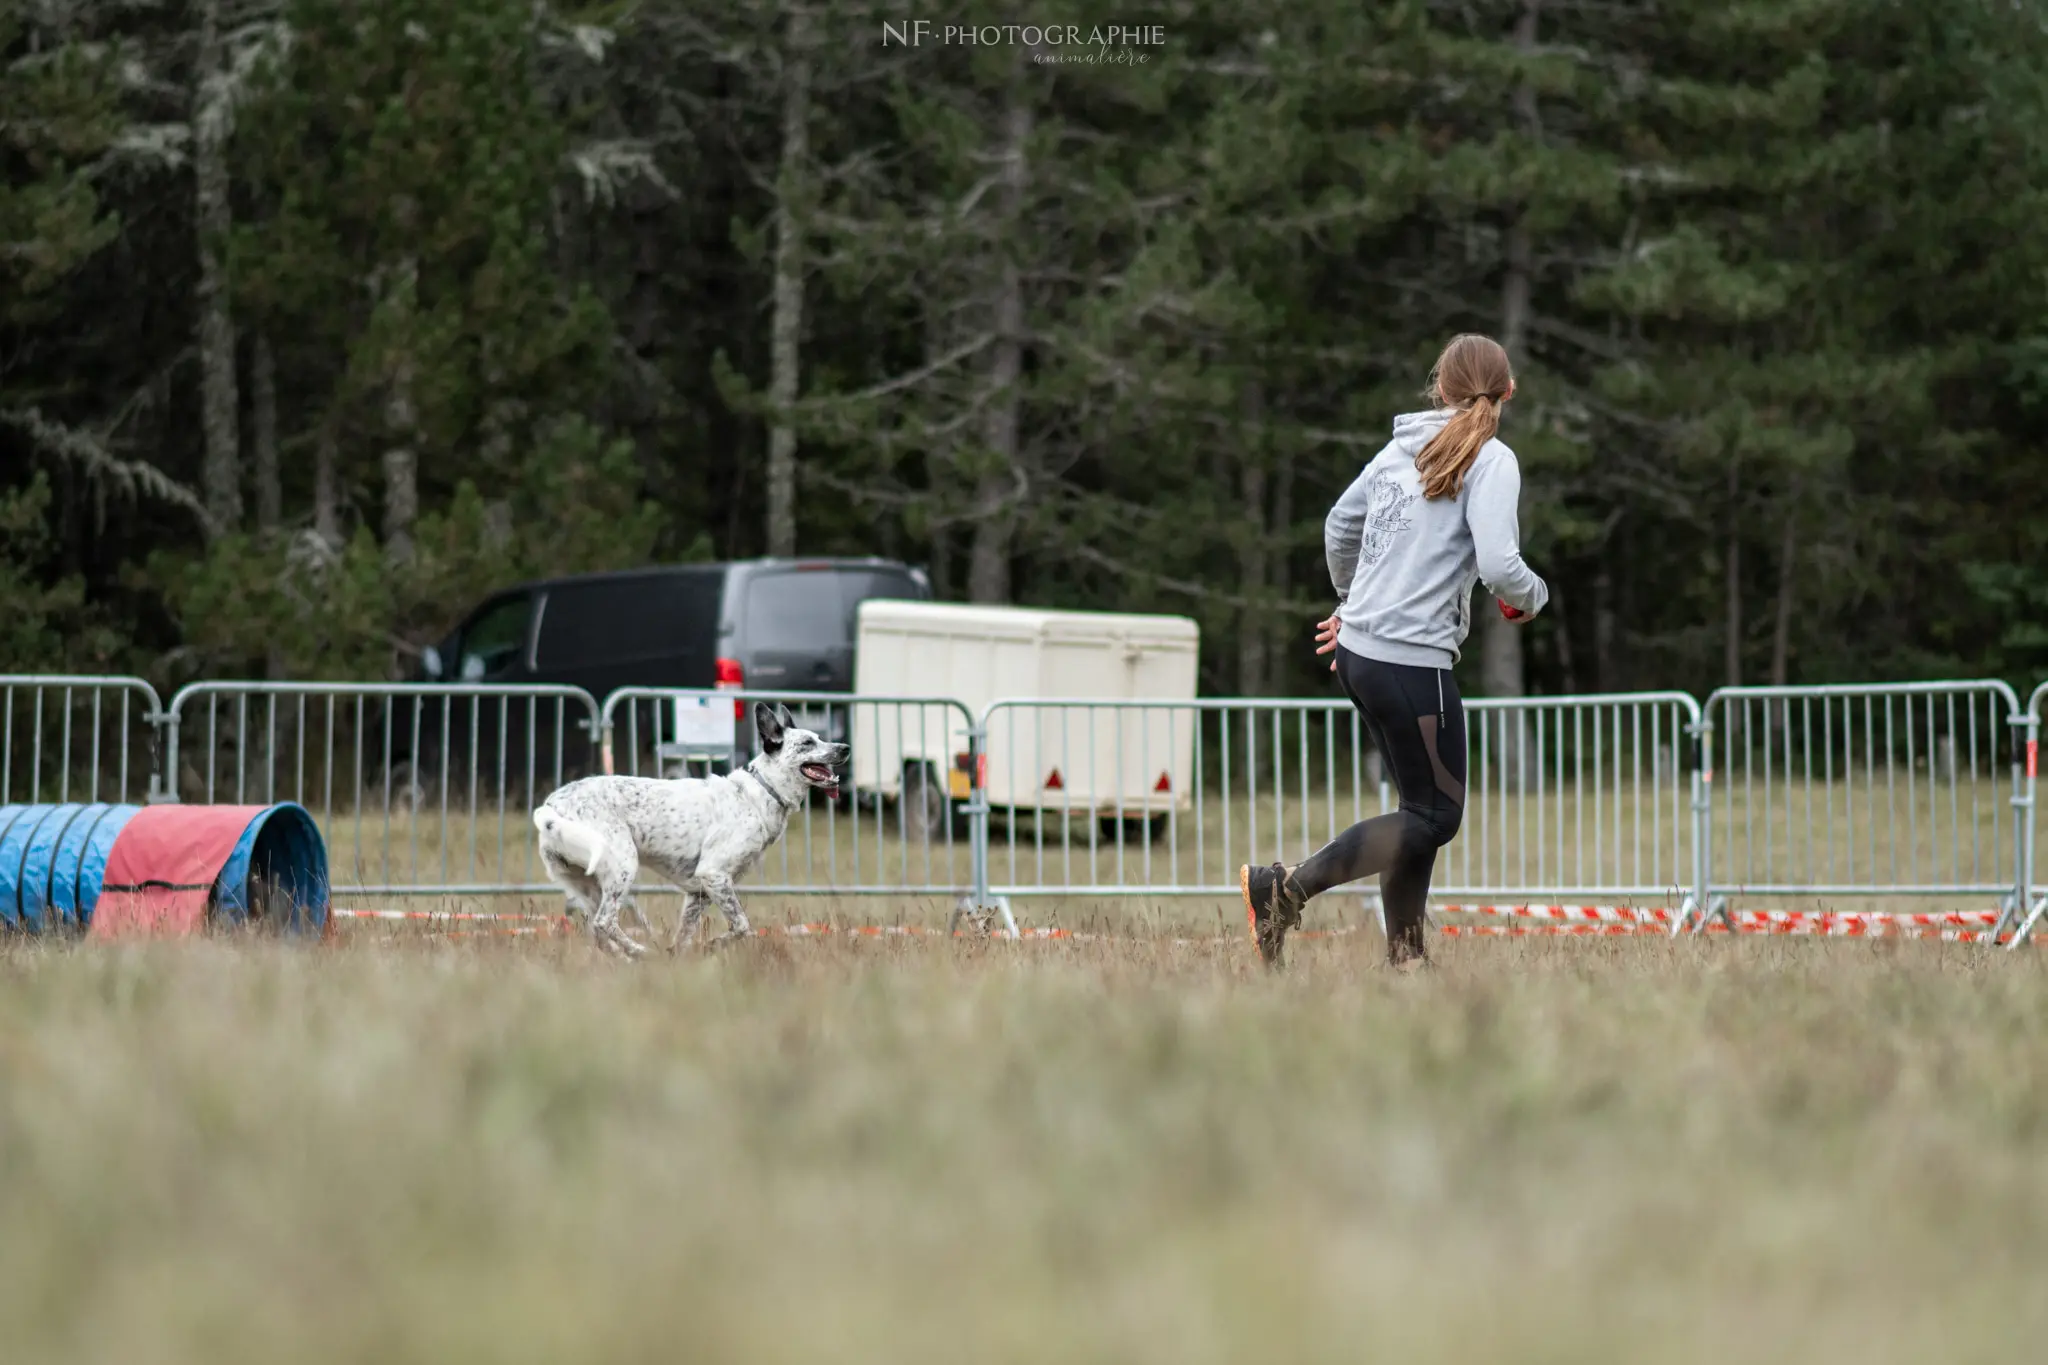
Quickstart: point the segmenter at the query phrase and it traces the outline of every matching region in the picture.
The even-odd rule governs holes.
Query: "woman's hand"
[[[1337,637],[1339,629],[1339,616],[1334,612],[1330,617],[1317,624],[1317,654],[1333,654],[1337,646]],[[1336,661],[1333,656],[1330,667],[1331,671],[1336,671]]]
[[[1511,622],[1524,622],[1530,619],[1529,614],[1521,611],[1508,604],[1505,600],[1497,599],[1497,603],[1502,617]]]

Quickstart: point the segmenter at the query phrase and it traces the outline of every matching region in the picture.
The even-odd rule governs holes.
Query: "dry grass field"
[[[0,1313],[9,1360],[42,1362],[859,1361],[1642,1361],[1956,1362],[2028,1359],[2048,1324],[2038,1253],[2048,1242],[2047,952],[1989,953],[1965,945],[1810,941],[1442,942],[1434,974],[1387,974],[1371,934],[1304,942],[1278,977],[1254,969],[1246,944],[761,941],[728,955],[615,964],[572,937],[446,937],[355,925],[325,947],[233,939],[120,948],[16,942],[0,947]]]

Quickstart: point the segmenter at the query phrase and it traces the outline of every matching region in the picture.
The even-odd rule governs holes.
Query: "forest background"
[[[0,671],[395,678],[482,594],[523,577],[696,558],[879,553],[926,565],[942,598],[1191,614],[1202,623],[1206,693],[1321,692],[1309,632],[1332,601],[1319,543],[1323,512],[1419,396],[1433,354],[1458,330],[1500,337],[1521,374],[1503,433],[1522,459],[1524,550],[1553,586],[1552,609],[1523,631],[1481,609],[1460,673],[1486,694],[2048,673],[2048,7],[2035,0],[1303,0],[1116,7],[1044,0],[1027,22],[1079,28],[1081,45],[947,39],[942,18],[851,1],[654,0],[582,7],[501,0],[0,0]]]

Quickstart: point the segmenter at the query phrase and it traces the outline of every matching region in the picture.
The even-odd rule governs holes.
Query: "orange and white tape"
[[[1672,911],[1662,908],[1616,906],[1554,905],[1448,904],[1434,907],[1436,913],[1541,919],[1558,921],[1669,925]]]
[[[1865,923],[1874,925],[1961,928],[1995,925],[2001,912],[1994,910],[1955,911],[1931,913],[1903,913],[1868,911],[1757,910],[1732,912],[1738,923],[1756,925]],[[1435,907],[1436,913],[1542,919],[1555,921],[1669,925],[1674,913],[1667,908],[1626,906],[1450,904]]]
[[[1730,911],[1735,934],[1842,937],[1887,937],[1968,942],[1987,940],[2000,915],[1994,910],[1927,913],[1775,911]],[[1446,905],[1433,908],[1440,915],[1473,916],[1542,921],[1528,924],[1494,924],[1455,920],[1438,925],[1443,934],[1454,937],[1613,936],[1668,933],[1673,912],[1664,908],[1544,905]],[[336,909],[330,912],[335,919],[399,921],[439,926],[508,923],[515,927],[449,931],[456,935],[486,933],[525,935],[573,931],[576,922],[566,915],[507,912],[462,912]],[[908,925],[837,925],[819,922],[759,927],[753,931],[756,937],[866,939],[984,937],[976,933]],[[1143,942],[1161,946],[1196,946],[1235,941],[1235,937],[1153,939],[1044,926],[1020,928],[1017,938],[1030,941]],[[1297,931],[1297,937],[1313,939],[1358,933],[1352,926],[1332,929]],[[1707,933],[1725,936],[1731,929],[1718,916],[1704,926]]]
[[[1852,924],[1903,927],[1949,928],[1989,927],[1997,923],[2001,912],[1994,910],[1956,911],[1932,913],[1910,913],[1843,911],[1816,912],[1767,910],[1733,912],[1738,923],[1759,925]]]
[[[1818,923],[1776,925],[1766,929],[1738,923],[1737,936],[1791,936],[1889,938],[1959,942],[1989,941],[1991,930],[1872,926],[1866,923],[1829,925]],[[1642,926],[1623,924],[1513,924],[1455,923],[1439,926],[1445,935],[1455,937],[1501,937],[1554,936],[1577,937],[1632,936],[1663,932]],[[1731,930],[1718,920],[1708,923],[1705,933],[1727,937]],[[2009,942],[2010,934],[2001,936],[1999,942]]]
[[[360,919],[436,923],[497,922],[505,921],[528,922],[569,923],[569,917],[559,913],[412,911],[402,910],[371,910],[332,908],[329,912],[332,918],[348,920]]]
[[[552,921],[569,918],[561,913],[420,911],[379,909],[373,910],[334,908],[329,911],[333,917],[349,919],[372,919],[441,922],[490,921]]]

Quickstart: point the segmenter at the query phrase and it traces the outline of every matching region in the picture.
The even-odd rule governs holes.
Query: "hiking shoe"
[[[1277,863],[1270,866],[1241,866],[1240,883],[1246,908],[1248,926],[1263,961],[1269,966],[1279,965],[1286,932],[1300,924],[1301,910],[1306,898],[1284,864]]]

